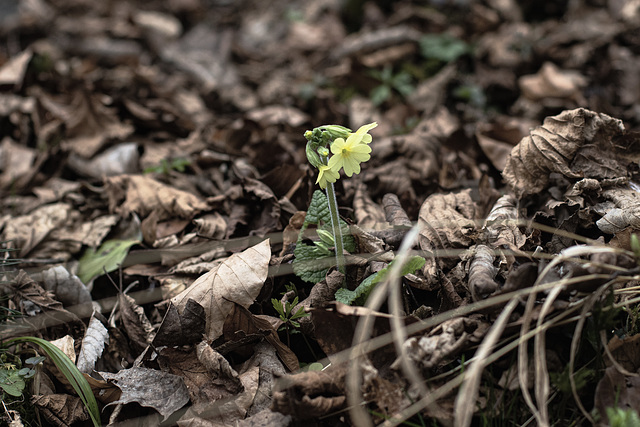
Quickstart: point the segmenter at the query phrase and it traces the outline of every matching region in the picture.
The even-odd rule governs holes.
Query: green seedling
[[[165,175],[169,175],[172,171],[176,171],[181,173],[185,171],[187,166],[191,165],[191,160],[184,158],[176,158],[170,161],[166,159],[162,159],[161,163],[157,165],[150,166],[144,169],[143,173],[147,174],[150,173],[161,173]]]
[[[369,97],[371,101],[375,106],[379,106],[392,97],[394,91],[398,93],[403,97],[409,96],[415,89],[412,77],[407,71],[401,71],[394,74],[391,66],[387,66],[381,70],[376,70],[374,69],[369,71],[370,76],[380,81],[380,85],[371,90]]]

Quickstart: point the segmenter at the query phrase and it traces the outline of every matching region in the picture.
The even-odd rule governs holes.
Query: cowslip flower
[[[342,167],[349,178],[355,173],[360,173],[360,163],[365,162],[370,159],[371,148],[365,143],[361,143],[365,133],[358,134],[357,132],[350,134],[346,141],[342,138],[337,138],[331,145],[331,151],[334,155],[329,159],[328,168],[337,173]]]
[[[359,138],[359,142],[366,143],[364,144],[369,144],[372,140],[372,136],[368,134],[369,131],[374,128],[378,126],[377,122],[374,122],[369,124],[361,126],[355,133],[349,134],[351,135],[355,135],[357,139],[358,138]]]
[[[335,171],[331,169],[326,165],[319,165],[319,172],[318,177],[316,182],[322,189],[326,188],[328,182],[333,184],[337,180],[339,176],[339,172]]]

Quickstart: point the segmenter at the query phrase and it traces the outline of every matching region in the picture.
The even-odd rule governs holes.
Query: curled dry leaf
[[[191,286],[170,301],[182,312],[191,298],[203,307],[206,315],[206,326],[205,333],[206,339],[210,342],[222,335],[224,322],[227,316],[232,310],[235,303],[247,309],[254,301],[260,292],[268,273],[268,266],[271,254],[269,239],[230,257],[213,270],[199,277]]]
[[[384,214],[382,209],[379,205],[375,203],[367,193],[365,184],[360,183],[356,188],[353,204],[354,208],[354,213],[357,225],[362,228],[368,230],[379,229],[384,226]]]
[[[637,186],[632,187],[628,185],[624,187],[618,187],[607,190],[602,193],[605,198],[613,202],[616,207],[608,210],[604,216],[595,223],[601,231],[610,234],[615,234],[630,226],[636,229],[640,228],[640,193],[636,190]]]
[[[487,216],[484,226],[485,235],[489,243],[494,247],[505,245],[519,249],[526,243],[526,236],[519,230],[517,203],[516,199],[511,195],[504,195],[498,199]]]
[[[106,328],[96,317],[92,315],[88,327],[84,336],[76,365],[81,372],[86,373],[90,373],[94,368],[96,363],[103,353],[105,344],[108,344],[109,340],[109,334]]]
[[[420,209],[418,223],[420,233],[419,242],[421,249],[432,255],[428,257],[423,269],[424,275],[429,285],[435,285],[438,279],[439,269],[455,264],[456,256],[444,253],[435,254],[437,251],[467,248],[474,242],[476,228],[474,220],[476,209],[470,194],[472,190],[468,189],[458,193],[440,194],[432,195],[425,200]]]
[[[460,351],[466,348],[472,342],[478,342],[490,326],[472,318],[454,318],[443,323],[423,337],[412,337],[405,341],[404,345],[407,349],[409,356],[418,366],[425,370],[429,370],[438,367],[439,364],[449,358],[453,357]],[[398,358],[391,366],[395,369],[399,368],[401,363]]]
[[[623,134],[624,126],[620,120],[582,108],[564,111],[556,116],[545,118],[543,125],[534,129],[513,148],[508,158],[503,174],[504,179],[514,190],[518,198],[539,192],[547,187],[550,173],[558,173],[575,180],[585,177],[600,178],[611,178],[610,174],[621,176],[626,174],[626,169],[612,160],[613,152],[611,138]]]
[[[475,249],[475,253],[471,261],[469,269],[469,277],[468,286],[474,301],[478,301],[484,299],[497,290],[499,286],[495,281],[495,277],[497,273],[497,268],[493,266],[494,258],[494,254],[492,249],[485,245],[478,245]]]
[[[307,420],[320,417],[343,409],[346,403],[344,385],[346,370],[344,364],[338,367],[333,366],[323,371],[309,371],[281,378],[274,389],[271,409],[286,415],[293,415],[296,419]]]
[[[123,293],[118,295],[119,310],[119,317],[122,323],[123,328],[130,340],[132,346],[137,353],[142,352],[152,341],[154,337],[154,329],[151,323],[148,319],[142,307],[136,303],[133,298]]]

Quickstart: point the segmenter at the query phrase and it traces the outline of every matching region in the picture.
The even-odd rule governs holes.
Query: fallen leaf
[[[105,186],[109,200],[110,211],[126,216],[131,212],[135,212],[143,218],[150,214],[153,210],[158,210],[158,220],[163,220],[171,218],[177,218],[191,219],[200,211],[207,209],[208,205],[196,196],[192,194],[161,183],[149,176],[133,175],[119,175],[105,179]]]
[[[103,353],[105,344],[108,344],[109,340],[108,330],[106,328],[96,317],[92,315],[84,337],[81,344],[81,347],[76,364],[81,373],[91,373],[95,367],[96,363]]]
[[[156,370],[139,367],[124,369],[117,373],[99,372],[102,377],[116,385],[122,392],[120,399],[108,405],[134,403],[146,407],[150,407],[158,411],[165,419],[182,407],[189,401],[188,391],[181,377]]]
[[[268,273],[268,266],[271,254],[269,239],[230,257],[213,270],[199,277],[191,286],[171,300],[179,312],[183,312],[189,299],[192,299],[203,307],[206,315],[206,324],[205,335],[207,340],[211,342],[221,336],[226,318],[236,304],[248,308],[259,294]]]
[[[552,172],[559,173],[570,179],[593,178],[600,177],[600,169],[597,164],[611,162],[611,156],[604,156],[602,152],[612,152],[612,138],[620,135],[625,131],[622,122],[605,114],[601,114],[582,108],[565,111],[556,116],[545,118],[543,125],[534,129],[513,148],[508,158],[503,174],[505,181],[512,187],[518,198],[539,192],[546,188],[549,182],[549,177]],[[580,169],[574,170],[573,164],[581,150],[590,147],[599,147],[600,153],[597,161],[593,160],[591,170]],[[617,164],[617,170],[626,171],[626,167]]]

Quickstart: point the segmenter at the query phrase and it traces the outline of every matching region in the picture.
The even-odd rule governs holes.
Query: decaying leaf
[[[19,248],[19,257],[24,257],[30,252],[54,230],[63,226],[67,220],[70,214],[72,209],[71,205],[64,203],[54,203],[56,204],[45,205],[37,209],[30,214],[13,218],[6,224],[3,232],[2,239],[6,241],[12,241],[16,248]]]
[[[456,318],[444,322],[426,335],[420,338],[414,337],[410,338],[403,344],[406,348],[410,358],[419,366],[426,371],[436,368],[442,363],[451,358],[456,356],[458,352],[466,348],[472,342],[479,342],[482,337],[490,325],[477,319],[471,318]],[[392,367],[399,368],[401,362],[397,360],[393,363]]]
[[[191,286],[171,300],[178,310],[183,313],[189,299],[192,299],[203,307],[206,315],[206,327],[205,332],[206,338],[210,342],[222,335],[223,327],[226,318],[233,308],[234,304],[247,308],[252,304],[259,293],[267,276],[271,251],[268,239],[240,253],[234,254],[213,270],[199,277]]]
[[[505,245],[513,249],[520,249],[526,242],[526,238],[520,230],[518,221],[519,217],[517,209],[517,200],[511,195],[504,195],[498,199],[492,208],[487,217],[483,228],[488,242],[494,247]]]
[[[144,309],[137,304],[134,299],[123,293],[118,294],[119,314],[119,318],[122,323],[122,328],[126,333],[130,340],[132,346],[138,354],[147,347],[152,341],[154,337],[154,329],[144,312]]]
[[[346,397],[344,393],[344,383],[346,371],[345,367],[336,367],[332,365],[332,368],[322,371],[310,371],[284,377],[279,380],[273,393],[272,410],[286,414],[292,414],[296,419],[307,420],[317,418],[343,409],[346,403]]]
[[[183,381],[189,393],[189,398],[192,404],[197,406],[211,403],[235,396],[244,390],[237,373],[221,355],[213,350],[209,351],[204,348],[209,345],[205,343],[196,347],[186,348],[162,348],[158,354],[158,362],[162,370],[179,378]]]
[[[493,264],[495,256],[493,250],[485,245],[478,245],[475,249],[475,253],[471,261],[469,269],[469,277],[468,284],[473,300],[476,301],[484,299],[497,290],[499,286],[495,281],[495,277],[497,273],[497,269]]]
[[[59,300],[66,306],[90,303],[92,300],[91,295],[89,290],[76,275],[69,273],[64,266],[55,266],[42,272],[44,288],[54,293]]]
[[[423,271],[428,284],[432,286],[438,282],[439,270],[446,266],[452,266],[456,261],[457,256],[446,252],[446,250],[468,248],[472,243],[477,231],[475,223],[476,213],[475,204],[471,198],[471,190],[464,190],[458,193],[440,194],[432,195],[425,200],[420,209],[418,224],[420,232],[419,242],[422,250],[434,255],[427,258]]]
[[[32,396],[31,401],[38,409],[45,419],[53,425],[58,425],[62,426],[89,421],[89,415],[84,405],[79,397],[62,394],[52,394],[48,395],[36,395]]]
[[[640,194],[636,185],[627,185],[623,187],[617,187],[603,191],[602,196],[613,203],[615,207],[608,209],[603,217],[595,223],[601,231],[610,234],[615,234],[623,230],[628,227],[636,228],[640,228]]]
[[[105,185],[109,199],[110,210],[125,216],[131,212],[135,212],[142,217],[149,215],[152,211],[157,210],[159,220],[178,217],[188,219],[194,218],[195,214],[207,208],[207,204],[196,196],[192,194],[161,183],[149,176],[133,175],[119,175],[105,179]]]
[[[134,402],[146,407],[151,407],[158,411],[165,419],[186,404],[189,400],[189,394],[182,378],[175,375],[152,369],[138,367],[122,370],[117,373],[99,372],[102,377],[116,385],[122,392],[120,399],[110,404],[111,405],[120,403],[125,404]]]
[[[108,344],[109,340],[109,336],[108,331],[104,325],[96,317],[92,315],[82,343],[76,364],[81,373],[91,373],[94,368],[97,361],[101,356],[103,352],[105,344]]]
[[[161,324],[152,342],[153,346],[176,346],[194,344],[200,341],[204,335],[206,328],[206,312],[202,305],[201,305],[189,297],[186,302],[182,304],[181,314],[174,304],[170,302]]]
[[[621,120],[582,108],[573,110],[567,110],[556,116],[546,118],[542,126],[532,130],[511,152],[503,173],[504,178],[513,189],[518,198],[538,192],[546,188],[549,182],[549,175],[553,172],[561,174],[570,179],[590,178],[609,178],[613,167],[617,172],[616,176],[626,175],[626,167],[616,162],[614,158],[603,153],[613,153],[612,138],[620,135],[625,131]],[[584,166],[575,167],[582,157],[594,150],[599,153],[596,158],[591,158],[591,163]]]

